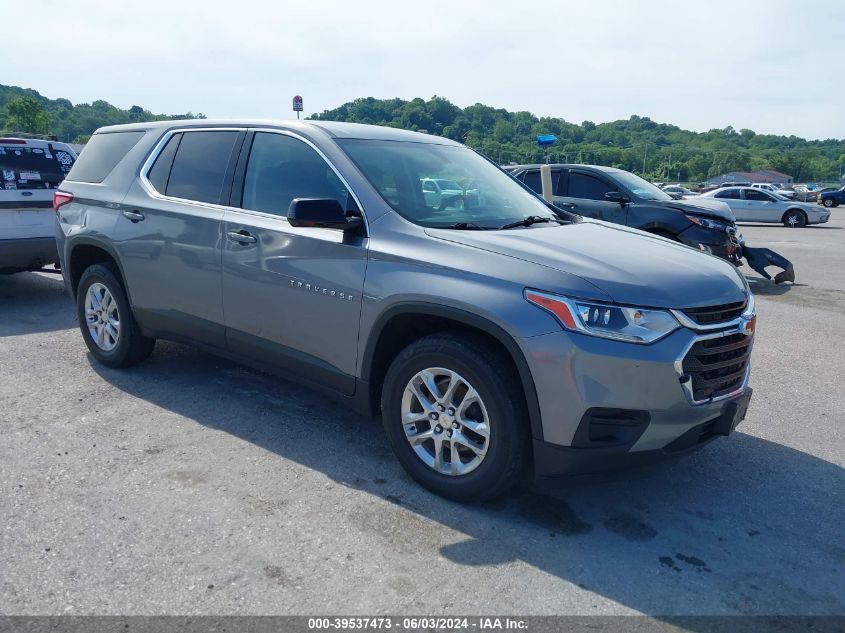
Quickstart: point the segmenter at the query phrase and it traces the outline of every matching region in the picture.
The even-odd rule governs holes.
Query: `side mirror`
[[[360,216],[348,215],[336,199],[328,198],[294,198],[291,203],[286,217],[291,226],[298,227],[325,228],[347,231],[356,229],[363,224],[363,220]]]
[[[617,203],[623,205],[630,202],[630,198],[624,194],[620,192],[616,191],[610,191],[605,194],[605,200],[611,202]]]

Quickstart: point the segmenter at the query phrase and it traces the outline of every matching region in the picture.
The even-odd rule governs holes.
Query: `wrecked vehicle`
[[[748,247],[739,233],[731,207],[723,202],[706,196],[678,200],[651,183],[630,172],[606,166],[551,164],[551,200],[555,206],[574,213],[635,228],[679,242],[724,259],[740,267],[744,256],[751,268],[767,279],[773,279],[765,270],[768,265],[783,268],[774,278],[775,283],[794,280],[794,267],[788,260],[769,249]],[[503,169],[536,193],[542,195],[541,164],[505,166]]]

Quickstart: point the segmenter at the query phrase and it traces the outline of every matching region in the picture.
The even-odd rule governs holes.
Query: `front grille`
[[[746,308],[747,302],[742,302],[696,308],[692,308],[681,310],[685,315],[697,324],[704,325],[734,320],[740,316]]]
[[[682,364],[685,377],[691,381],[691,389],[694,401],[698,402],[721,396],[732,392],[742,384],[748,367],[752,345],[752,337],[739,333],[726,336],[699,340],[691,348],[685,357]]]

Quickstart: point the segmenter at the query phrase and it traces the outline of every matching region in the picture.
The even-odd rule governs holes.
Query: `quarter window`
[[[239,133],[235,131],[196,131],[198,132],[184,132],[178,146],[165,190],[167,196],[208,203],[220,204],[222,191],[226,170]]]
[[[605,194],[614,191],[618,191],[615,187],[602,180],[587,174],[576,172],[570,172],[568,197],[605,201]]]
[[[175,155],[182,137],[182,133],[177,133],[172,136],[159,154],[153,166],[150,170],[147,176],[149,183],[160,193],[164,194],[166,191],[171,169]]]
[[[101,183],[115,167],[138,142],[145,133],[144,131],[129,131],[127,132],[119,132],[94,134],[86,145],[73,167],[67,175],[67,179],[71,181],[91,183]]]
[[[334,171],[316,151],[304,142],[283,134],[260,132],[255,134],[246,170],[242,202],[242,208],[286,216],[293,198],[334,198],[347,210],[348,192]]]

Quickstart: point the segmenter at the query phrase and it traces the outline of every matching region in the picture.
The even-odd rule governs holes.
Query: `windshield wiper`
[[[471,222],[460,222],[444,227],[450,229],[467,230],[488,230],[487,227],[483,227]]]
[[[506,224],[498,228],[501,230],[505,230],[524,226],[526,227],[534,224],[556,222],[560,224],[565,224],[565,221],[555,218],[551,218],[531,215],[521,220]]]

